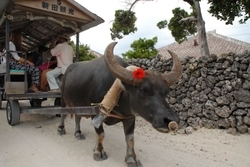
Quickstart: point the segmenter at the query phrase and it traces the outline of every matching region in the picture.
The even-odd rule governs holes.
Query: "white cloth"
[[[3,54],[1,51],[0,54],[0,64],[6,63],[6,50],[4,50]],[[9,41],[9,50],[12,51],[16,51],[16,47],[14,43],[11,41]],[[20,57],[16,52],[10,52],[13,58],[17,61],[19,61]]]
[[[12,41],[9,41],[9,50],[12,51],[16,51],[16,47]],[[12,57],[17,61],[19,61],[20,57],[19,56],[16,52],[11,52]]]
[[[75,57],[75,54],[72,47],[66,42],[65,42],[58,44],[50,51],[52,56],[56,56],[57,60],[57,67],[60,67],[62,71],[62,74],[64,74],[68,66],[73,63],[73,57]]]
[[[62,69],[60,67],[56,67],[56,68],[52,70],[47,72],[46,75],[47,80],[50,88],[50,90],[59,89],[59,87],[57,83],[58,75],[59,77],[62,73]]]

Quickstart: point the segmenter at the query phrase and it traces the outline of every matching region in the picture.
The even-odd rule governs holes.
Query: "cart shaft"
[[[38,108],[28,107],[21,108],[21,112],[25,113],[36,114],[53,114],[51,115],[60,114],[75,114],[84,116],[97,115],[99,112],[99,107],[97,106],[92,106],[74,107],[56,107],[53,106],[49,107],[42,107]]]

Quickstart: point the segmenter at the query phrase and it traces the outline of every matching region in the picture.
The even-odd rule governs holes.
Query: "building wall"
[[[247,51],[242,54],[228,53],[220,56],[212,55],[208,57],[201,57],[197,58],[191,57],[185,57],[185,59],[181,60],[183,68],[183,73],[182,77],[177,84],[171,86],[171,90],[167,100],[180,116],[181,120],[180,126],[183,133],[187,133],[191,130],[197,129],[201,127],[212,128],[227,129],[229,133],[236,134],[237,132],[242,133],[250,133],[250,51]],[[171,70],[172,66],[172,59],[163,60],[159,57],[148,59],[138,59],[128,60],[129,64],[139,66],[147,70],[151,70],[161,72],[167,72]]]

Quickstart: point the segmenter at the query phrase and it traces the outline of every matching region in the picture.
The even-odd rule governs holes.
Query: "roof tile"
[[[241,54],[242,53],[246,50],[250,50],[250,43],[244,42],[236,39],[221,35],[216,33],[216,30],[211,31],[207,32],[207,38],[210,54],[220,55],[224,53],[227,53],[232,52],[237,54]],[[176,42],[160,48],[158,49],[160,56],[161,54],[163,59],[168,59],[171,57],[167,50],[170,50],[174,52],[178,55],[179,55],[181,59],[187,56],[196,57],[200,57],[200,47],[198,46],[194,46],[194,40],[197,39],[194,36],[190,37],[185,41],[180,44]]]

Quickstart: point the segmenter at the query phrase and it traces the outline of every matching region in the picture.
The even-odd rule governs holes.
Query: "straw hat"
[[[70,37],[68,35],[64,34],[58,36],[65,39],[68,41],[70,40]]]

